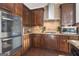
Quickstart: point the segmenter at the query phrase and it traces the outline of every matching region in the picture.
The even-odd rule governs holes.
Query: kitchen
[[[78,18],[79,13],[78,11],[79,3],[61,3],[63,4],[59,3],[0,3],[0,55],[3,56],[62,56],[60,55],[65,56],[79,56],[79,51],[78,53],[79,49],[79,16]],[[10,47],[7,47],[8,46]]]

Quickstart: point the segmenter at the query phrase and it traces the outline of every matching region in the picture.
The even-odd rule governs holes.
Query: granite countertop
[[[79,49],[79,40],[68,40],[68,43],[74,46]]]
[[[34,34],[48,34],[57,35],[61,35],[72,36],[79,36],[79,34],[69,34],[57,33],[25,33],[22,35]]]

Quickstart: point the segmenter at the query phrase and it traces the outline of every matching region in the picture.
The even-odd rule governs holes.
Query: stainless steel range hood
[[[53,20],[60,19],[60,10],[59,5],[61,4],[55,3],[49,3],[44,9],[44,20]]]

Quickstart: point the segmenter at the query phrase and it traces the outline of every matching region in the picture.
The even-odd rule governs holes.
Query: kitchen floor
[[[32,48],[23,56],[67,56],[68,54],[61,52],[53,50],[44,49],[36,48]]]

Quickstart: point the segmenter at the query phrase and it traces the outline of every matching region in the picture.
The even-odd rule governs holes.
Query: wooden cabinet
[[[26,26],[30,26],[30,18],[31,14],[30,16],[30,11],[27,7],[23,5],[23,25]]]
[[[62,52],[68,53],[69,51],[69,46],[67,41],[69,37],[67,36],[59,35],[58,37],[57,35],[58,43],[58,50],[60,51],[64,51]]]
[[[76,21],[75,22],[76,17],[75,12],[76,14],[75,8],[76,10],[75,3],[68,3],[66,4],[61,4],[60,8],[61,18],[61,24],[62,26],[69,25],[67,26],[72,25],[74,25]]]
[[[60,46],[59,50],[64,52],[68,53],[68,43],[66,39],[65,38],[61,38],[59,41],[59,46],[60,44],[59,48]]]
[[[39,35],[35,35],[33,41],[33,46],[35,47],[39,47],[40,49],[41,45],[40,43],[42,42],[40,42],[41,36]]]
[[[44,9],[42,8],[38,8],[40,9],[31,10],[31,17],[32,15],[31,22],[31,26],[42,26],[43,24],[43,22],[44,18],[43,20],[44,16]]]
[[[23,13],[22,15],[23,8],[23,4],[21,3],[15,3],[14,6],[15,11],[14,14],[15,14],[22,17]]]
[[[30,47],[30,42],[29,35],[25,35],[23,36],[22,47],[22,54],[26,53],[26,52]]]
[[[18,3],[0,3],[0,8],[10,12],[13,14],[20,16],[22,16],[22,5],[24,4]]]
[[[58,49],[57,50],[65,52],[65,53],[69,53],[71,48],[69,44],[68,45],[68,40],[78,40],[79,38],[78,36],[70,36],[66,35],[68,36],[64,35],[56,35],[56,39],[58,39],[58,41],[57,45]]]
[[[32,35],[32,40],[31,38],[32,42],[32,47],[42,48],[53,49],[57,49],[57,39],[54,39],[56,38],[52,35],[48,34],[35,34],[37,35],[33,34]]]
[[[33,41],[34,47],[43,48],[45,47],[45,41],[44,36],[40,34],[36,34],[34,37]]]
[[[43,34],[31,34],[31,35],[30,39],[31,37],[32,47],[39,48],[44,48],[45,46],[45,38]]]
[[[0,9],[3,9],[10,12],[14,12],[14,3],[0,3]]]

